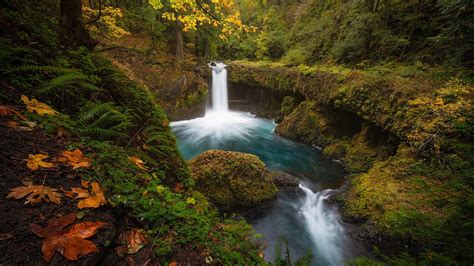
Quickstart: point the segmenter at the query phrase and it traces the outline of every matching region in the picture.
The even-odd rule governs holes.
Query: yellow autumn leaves
[[[167,4],[167,11],[163,12],[162,17],[167,20],[172,22],[179,21],[183,27],[183,31],[196,30],[198,26],[210,26],[219,30],[219,35],[222,39],[232,34],[236,31],[242,31],[246,32],[255,31],[255,28],[244,25],[241,20],[239,11],[235,8],[235,4],[234,0],[212,0],[209,4],[202,1],[186,0],[170,0]],[[149,3],[155,10],[160,10],[165,8],[164,4],[159,0],[154,0]]]
[[[32,113],[36,112],[37,114],[41,116],[46,115],[52,115],[57,114],[57,111],[56,111],[49,106],[36,100],[37,99],[28,100],[30,99],[26,96],[22,94],[21,99],[24,103],[25,104],[28,111]]]

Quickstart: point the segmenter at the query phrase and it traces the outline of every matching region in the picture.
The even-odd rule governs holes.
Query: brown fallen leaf
[[[142,229],[139,229],[135,228],[121,234],[120,238],[121,240],[122,241],[127,243],[126,247],[122,250],[129,254],[133,254],[139,251],[148,241]]]
[[[50,162],[48,162],[42,161],[50,156],[43,154],[34,154],[36,155],[29,154],[29,158],[27,160],[27,167],[31,169],[32,170],[36,170],[40,168],[38,167],[50,168],[55,167],[55,164]]]
[[[58,161],[62,162],[66,162],[73,167],[73,169],[81,168],[82,167],[86,168],[90,167],[91,161],[91,159],[83,155],[82,151],[80,149],[76,149],[72,151],[67,151],[67,150],[62,152],[62,156],[57,159]]]
[[[179,193],[183,191],[184,187],[185,186],[181,183],[177,183],[174,188],[174,192]]]
[[[58,190],[53,188],[41,185],[35,185],[30,181],[26,181],[22,183],[26,186],[21,187],[17,187],[10,190],[10,192],[7,196],[7,198],[13,198],[18,199],[26,197],[26,201],[25,204],[29,204],[29,203],[33,204],[41,202],[43,200],[46,202],[52,202],[56,204],[60,204],[61,200],[61,195],[57,192]]]
[[[46,114],[47,115],[53,115],[59,113],[53,109],[49,106],[36,100],[37,99],[28,100],[30,99],[26,96],[22,94],[21,99],[24,103],[26,106],[28,111],[32,113],[35,112],[42,116]]]
[[[70,191],[66,191],[65,194],[68,197],[76,199],[80,199],[78,206],[79,209],[88,208],[97,208],[106,203],[105,197],[103,192],[98,182],[94,181],[90,182],[82,180],[81,183],[84,188],[72,187]],[[88,190],[90,187],[90,191]]]
[[[77,213],[71,213],[60,218],[53,218],[49,220],[46,229],[40,226],[35,224],[30,225],[32,232],[38,236],[44,238],[42,248],[43,258],[46,262],[50,262],[54,255],[56,250],[68,259],[75,261],[80,257],[98,251],[96,246],[92,241],[84,239],[95,235],[98,229],[106,225],[106,223],[88,221],[66,227],[76,221]]]
[[[12,107],[3,105],[1,105],[0,108],[0,116],[10,116],[15,115],[19,117],[20,119],[25,120],[26,120],[26,117],[22,115]]]
[[[135,156],[131,156],[133,157],[128,157],[129,160],[139,168],[145,170],[147,169],[144,164],[145,164],[143,160],[142,161],[139,157]]]

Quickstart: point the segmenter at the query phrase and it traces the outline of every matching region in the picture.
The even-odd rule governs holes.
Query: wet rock
[[[278,187],[298,187],[299,183],[299,180],[294,176],[282,171],[272,171],[273,179],[274,184]]]

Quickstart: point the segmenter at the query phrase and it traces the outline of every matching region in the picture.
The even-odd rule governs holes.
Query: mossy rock
[[[331,119],[321,112],[317,105],[314,101],[304,101],[296,107],[290,115],[286,116],[276,129],[276,133],[284,137],[300,141],[311,144],[320,145],[327,145],[332,139],[332,128]]]
[[[348,149],[349,144],[347,140],[346,139],[342,139],[334,142],[324,148],[323,153],[326,157],[337,160],[341,159],[346,153]]]
[[[215,150],[211,150],[203,153],[188,162],[192,178],[196,181],[196,189],[204,194],[215,204],[220,208],[224,210],[242,207],[250,207],[257,206],[270,201],[276,197],[277,191],[272,179],[272,174],[266,169],[265,165],[257,156],[245,153]]]

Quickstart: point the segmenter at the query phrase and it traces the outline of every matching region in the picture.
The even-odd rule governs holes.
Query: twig
[[[102,12],[102,1],[100,0],[98,0],[99,4],[99,12],[98,17],[91,21],[84,24],[91,24],[95,23],[101,18]]]
[[[152,117],[151,115],[147,120],[134,135],[127,145],[124,147],[126,148],[130,147],[129,146],[134,140],[137,136],[143,129],[145,126],[145,124],[146,126],[151,119]]]

